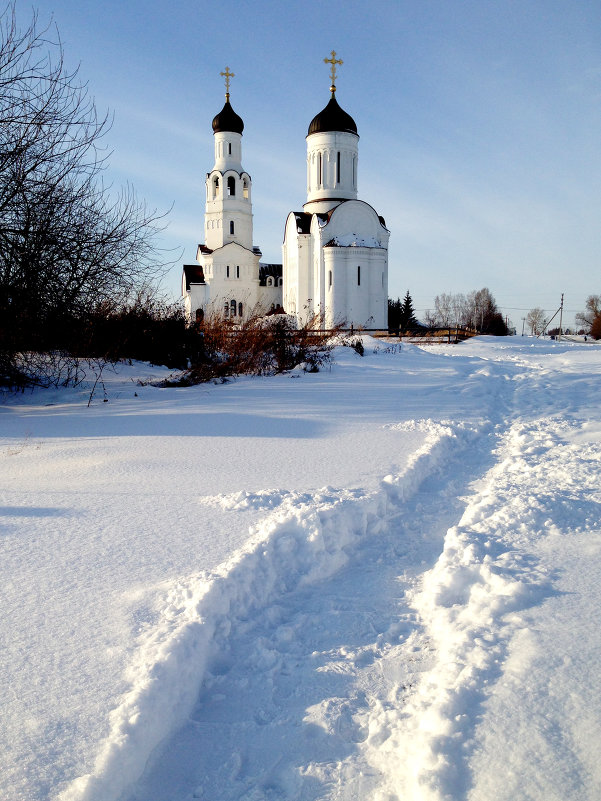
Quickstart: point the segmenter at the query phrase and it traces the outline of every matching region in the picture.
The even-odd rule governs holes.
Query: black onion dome
[[[308,131],[308,135],[317,133],[333,131],[346,132],[358,134],[356,124],[352,117],[340,107],[335,97],[333,95],[326,107],[314,117],[310,124]]]
[[[221,132],[233,132],[242,134],[244,127],[243,121],[239,115],[235,113],[229,101],[227,99],[222,109],[214,118],[212,122],[212,126],[214,133]]]

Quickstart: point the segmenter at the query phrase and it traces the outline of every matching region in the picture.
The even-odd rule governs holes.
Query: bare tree
[[[530,329],[531,334],[537,336],[543,333],[546,323],[545,313],[543,309],[536,307],[529,311],[526,317],[526,323]]]
[[[444,293],[436,296],[434,313],[430,315],[434,325],[446,328],[450,326],[465,326],[484,333],[503,335],[507,334],[507,327],[492,295],[488,287],[477,291],[470,292],[467,296],[461,293],[454,294]]]
[[[25,30],[18,30],[14,1],[0,15],[0,334],[6,355],[25,347],[52,347],[60,328],[68,329],[68,318],[85,313],[92,303],[107,298],[126,297],[162,271],[161,255],[156,247],[156,235],[160,230],[162,217],[137,200],[131,187],[116,193],[102,181],[106,164],[101,140],[111,124],[107,115],[99,116],[85,84],[80,81],[77,71],[66,70],[59,33],[50,27],[40,28],[36,13]]]
[[[453,296],[448,293],[442,293],[435,297],[434,305],[437,324],[447,329],[453,322]]]
[[[452,310],[452,321],[455,326],[463,326],[467,325],[468,314],[467,305],[467,300],[465,295],[461,293],[452,295],[451,312]]]
[[[580,312],[575,315],[575,320],[577,325],[583,328],[586,333],[589,333],[596,317],[597,318],[601,316],[601,295],[591,295],[586,299],[585,312]]]

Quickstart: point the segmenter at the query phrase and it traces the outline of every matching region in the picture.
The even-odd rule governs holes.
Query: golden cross
[[[336,76],[336,64],[343,65],[343,59],[336,60],[336,51],[332,50],[331,53],[331,58],[324,58],[324,63],[328,63],[331,64],[330,76],[332,83],[330,89],[333,95],[336,90],[335,82]]]
[[[221,76],[225,77],[226,95],[226,100],[230,101],[229,100],[230,77],[235,77],[235,74],[229,71],[229,67],[227,65],[224,72],[219,73]]]

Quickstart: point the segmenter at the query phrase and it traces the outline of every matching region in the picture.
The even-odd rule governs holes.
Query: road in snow
[[[137,386],[141,365],[124,366],[106,382],[109,402],[88,404],[85,389],[38,392],[5,400],[0,408],[0,474],[2,478],[2,647],[0,652],[3,698],[0,796],[4,799],[83,801],[165,801],[258,799],[468,799],[589,799],[601,797],[598,609],[600,552],[601,350],[593,345],[543,342],[529,338],[482,339],[428,351],[366,342],[366,356],[340,347],[333,370],[176,390]]]

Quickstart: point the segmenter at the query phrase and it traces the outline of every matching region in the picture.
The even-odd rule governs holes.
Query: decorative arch
[[[228,176],[227,181],[227,192],[228,196],[235,196],[236,192],[236,184],[234,176]]]

